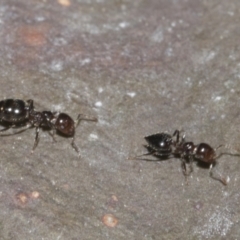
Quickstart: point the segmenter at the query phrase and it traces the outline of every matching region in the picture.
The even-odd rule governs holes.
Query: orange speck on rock
[[[27,45],[32,46],[41,46],[45,44],[47,42],[45,34],[46,34],[46,29],[40,27],[34,26],[28,26],[21,28],[19,31],[20,36]]]
[[[116,226],[118,223],[118,219],[112,214],[106,214],[102,217],[102,221],[104,224],[105,225],[108,227],[112,227],[112,228]]]
[[[66,6],[70,6],[71,4],[70,0],[57,0],[60,5]]]
[[[113,201],[117,202],[118,200],[117,196],[116,195],[112,195],[111,197]]]
[[[20,204],[26,204],[28,200],[28,195],[26,193],[22,192],[21,192],[17,194],[16,197]]]
[[[31,198],[35,199],[39,198],[40,194],[38,191],[35,191],[31,192],[30,196]]]
[[[61,187],[65,190],[69,190],[70,189],[70,185],[66,183],[65,185],[64,183]]]

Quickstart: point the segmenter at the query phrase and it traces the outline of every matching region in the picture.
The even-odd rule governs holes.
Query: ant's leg
[[[33,105],[33,101],[34,100],[30,99],[26,101],[29,105],[29,109],[30,111],[34,109]]]
[[[32,149],[32,154],[33,152],[37,146],[37,145],[39,141],[39,127],[40,126],[36,127],[36,133],[35,138],[34,145]]]
[[[222,143],[221,145],[220,145],[214,149],[216,151],[218,148],[223,147]]]
[[[7,127],[0,130],[0,132],[4,132],[13,127],[11,126],[9,127]]]
[[[17,127],[15,125],[11,125],[9,126],[4,128],[0,130],[0,132],[4,132],[12,128]],[[12,135],[14,134],[9,134]]]
[[[227,179],[222,177],[223,176],[218,177],[213,175],[213,166],[214,168],[213,164],[211,164],[209,170],[209,174],[212,179],[219,181],[224,185],[226,186],[227,185],[229,181],[229,176]],[[215,167],[216,165],[218,163],[215,163]]]
[[[52,131],[48,131],[48,133],[52,138],[54,142],[57,142],[55,138],[55,135],[56,131],[54,130]]]
[[[193,164],[192,166],[193,162],[193,157],[191,157],[189,161],[189,171],[187,171],[187,167],[185,159],[182,161],[182,170],[183,174],[185,177],[186,184],[188,184],[188,178],[191,174],[193,171]]]
[[[182,170],[183,175],[186,177],[188,176],[187,172],[187,168],[185,159],[181,158],[182,162],[181,164]]]
[[[153,159],[154,160],[148,159],[143,159],[142,157],[150,155],[153,155],[157,152],[154,150],[150,151],[150,152],[140,155],[130,158],[129,156],[128,160],[135,160],[150,161],[157,161]]]
[[[214,164],[216,165],[211,164],[209,168],[209,174],[212,179],[219,181],[224,185],[226,186],[228,183],[230,179],[228,178],[230,177],[224,178],[222,176],[218,177],[213,174],[213,167],[215,167],[216,166],[218,162],[217,163],[216,159],[218,159],[223,155],[226,153],[220,153],[219,155],[215,157],[215,162],[216,161]],[[224,145],[220,145],[214,149],[215,151],[219,148],[223,146]]]
[[[183,130],[178,131],[180,130],[175,130],[174,134],[173,132],[173,137],[176,136],[176,140],[175,144],[177,145],[178,144],[184,143],[185,141],[185,131],[184,133]],[[183,132],[184,134],[182,135],[181,142],[179,142],[180,136],[180,132]]]
[[[182,135],[182,139],[181,143],[184,143],[185,141],[185,137],[186,137],[185,133]]]
[[[0,136],[8,136],[18,134],[23,132],[32,127],[33,127],[32,124],[28,124],[23,128],[22,128],[18,131],[12,133],[0,134]],[[12,127],[8,127],[0,130],[0,132],[4,132],[11,128],[13,128],[16,126],[14,125],[10,126]]]
[[[81,114],[79,114],[75,122],[75,128],[79,125],[80,121],[84,120],[85,121],[92,121],[96,122],[99,120],[96,118],[89,118],[88,116]]]
[[[182,160],[182,165],[181,163],[182,171],[182,172],[185,177],[186,184],[188,185],[188,176],[189,176],[187,172],[187,170],[186,161],[184,160]]]
[[[80,153],[79,149],[75,143],[75,137],[73,137],[72,140],[71,144],[74,150],[78,153],[78,157],[80,157]]]
[[[180,143],[179,142],[180,131],[179,130],[175,130],[174,134],[173,132],[173,138],[176,134],[176,143]]]
[[[81,114],[79,114],[75,122],[75,129],[77,128],[80,122],[80,121],[84,120],[85,121],[92,121],[96,122],[99,120],[96,118],[89,118],[88,116]],[[75,143],[75,134],[72,139],[71,146],[72,144],[73,149],[77,152],[79,157],[80,157],[80,154],[79,149]]]
[[[189,162],[189,171],[187,171],[187,167],[185,158],[183,157],[181,157],[182,162],[181,167],[182,165],[182,170],[183,174],[185,177],[185,179],[188,185],[188,178],[191,174],[193,171],[193,158],[191,155]]]
[[[190,170],[188,174],[190,176],[193,171],[193,156],[191,156],[189,162],[189,166]]]
[[[191,155],[189,162],[189,171],[187,171],[186,160],[182,157],[181,156],[182,164],[182,171],[185,177],[186,175],[186,177],[190,176],[193,171],[193,158]]]

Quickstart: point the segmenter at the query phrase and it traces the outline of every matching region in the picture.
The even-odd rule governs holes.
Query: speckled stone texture
[[[2,0],[0,4],[0,86],[1,98],[33,99],[37,110],[47,110],[65,112],[75,119],[79,113],[98,118],[98,123],[82,122],[76,130],[76,142],[81,154],[80,159],[70,145],[71,139],[57,135],[55,144],[47,131],[40,131],[40,141],[35,151],[31,154],[35,133],[34,128],[14,136],[0,137],[1,151],[0,176],[0,240],[13,240],[148,240],[239,239],[240,233],[240,174],[240,158],[226,155],[219,159],[214,171],[231,180],[226,187],[210,178],[208,169],[194,165],[194,170],[187,184],[182,172],[180,159],[151,162],[129,160],[130,157],[146,153],[144,136],[159,132],[173,133],[175,129],[184,130],[188,141],[209,143],[213,147],[225,145],[216,152],[240,153],[240,109],[239,105],[240,85],[240,0],[131,0]]]

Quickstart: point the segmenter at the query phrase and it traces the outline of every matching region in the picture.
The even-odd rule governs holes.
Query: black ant
[[[152,155],[163,160],[169,159],[173,157],[181,159],[182,163],[182,170],[185,177],[189,176],[193,170],[192,164],[194,160],[201,164],[208,164],[210,171],[210,177],[221,182],[222,184],[227,185],[229,180],[221,177],[217,177],[213,175],[212,169],[217,163],[217,159],[221,157],[224,154],[234,155],[239,156],[238,154],[220,153],[222,154],[217,155],[215,151],[223,145],[221,145],[214,149],[209,144],[205,143],[201,143],[196,145],[192,142],[185,142],[185,135],[183,135],[180,141],[180,131],[176,130],[172,135],[165,133],[159,133],[151,135],[144,137],[148,145],[143,145],[148,149],[148,153],[138,156],[134,157],[133,159],[149,161],[156,161],[149,159],[142,159],[143,156]],[[190,163],[190,169],[191,170],[187,171],[186,163]]]
[[[67,137],[72,137],[71,145],[79,155],[79,150],[75,143],[75,130],[81,120],[90,121],[97,121],[97,118],[88,118],[80,113],[75,122],[68,114],[64,113],[45,111],[40,112],[34,110],[33,100],[27,100],[25,103],[23,100],[15,99],[8,99],[0,101],[0,120],[5,126],[5,128],[0,130],[0,132],[6,131],[11,128],[24,127],[25,125],[25,128],[11,134],[2,135],[0,136],[5,136],[17,134],[22,132],[30,128],[35,127],[36,131],[35,141],[33,146],[32,151],[36,148],[39,140],[39,129],[42,128],[46,129],[53,130],[53,134],[49,132],[55,142],[54,133],[57,132]]]

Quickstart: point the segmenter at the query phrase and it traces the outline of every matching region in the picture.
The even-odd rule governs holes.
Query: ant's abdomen
[[[16,123],[22,122],[27,119],[27,115],[28,115],[24,101],[17,99],[5,99],[7,100],[0,101],[0,119],[3,121],[13,123],[13,124]]]

